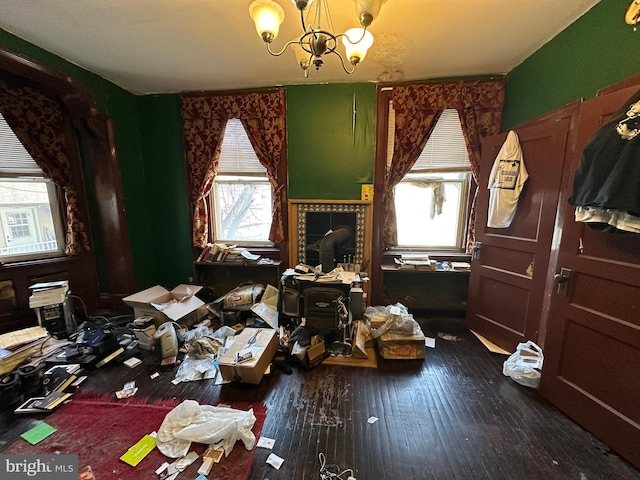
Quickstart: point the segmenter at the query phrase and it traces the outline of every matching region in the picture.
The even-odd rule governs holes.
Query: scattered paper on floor
[[[283,463],[284,459],[272,453],[267,457],[266,463],[267,463],[273,466],[274,468],[279,469]]]
[[[275,443],[275,440],[270,438],[264,437],[260,437],[260,438],[257,443],[257,447],[272,449]]]

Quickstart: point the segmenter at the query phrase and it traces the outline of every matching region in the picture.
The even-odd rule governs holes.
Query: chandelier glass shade
[[[299,11],[302,30],[301,35],[286,43],[280,52],[271,50],[271,44],[278,34],[280,26],[284,20],[284,11],[280,5],[272,0],[254,0],[249,7],[250,16],[254,20],[257,32],[266,45],[268,52],[274,56],[281,56],[290,46],[306,78],[312,64],[318,71],[324,62],[323,57],[334,53],[339,59],[343,70],[348,74],[354,73],[356,66],[365,58],[367,51],[373,43],[373,36],[367,29],[378,14],[386,0],[354,0],[360,28],[352,28],[343,33],[334,33],[332,22],[327,0],[291,0]],[[340,37],[345,50],[345,57],[338,51]],[[309,8],[314,4],[313,9]]]

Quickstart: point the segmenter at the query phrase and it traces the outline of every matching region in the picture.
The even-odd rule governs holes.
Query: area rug
[[[42,420],[56,428],[57,432],[33,446],[21,438],[2,453],[9,454],[79,454],[79,468],[90,465],[97,479],[132,480],[158,479],[155,470],[165,462],[171,463],[175,460],[168,458],[155,447],[135,468],[121,461],[119,457],[144,436],[159,429],[167,413],[179,403],[175,401],[157,402],[153,404],[136,401],[110,401],[99,398],[75,398]],[[243,443],[238,441],[229,456],[215,464],[207,478],[225,480],[242,480],[248,477],[255,450],[247,451]],[[266,408],[263,404],[235,405],[230,406],[242,410],[253,408],[256,421],[252,430],[258,439],[266,417]],[[195,479],[202,462],[201,457],[181,473],[178,478]],[[189,449],[201,455],[207,447],[203,444],[193,443]]]

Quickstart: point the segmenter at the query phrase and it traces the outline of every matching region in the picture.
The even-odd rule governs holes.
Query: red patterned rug
[[[43,420],[57,428],[56,432],[34,446],[20,438],[3,453],[8,454],[79,454],[79,467],[90,465],[97,479],[132,480],[158,479],[155,470],[165,462],[171,463],[175,460],[168,458],[155,448],[134,468],[120,460],[120,456],[145,435],[159,429],[167,413],[180,403],[175,401],[165,401],[152,404],[142,403],[138,399],[131,401],[110,401],[99,398],[75,398]],[[214,465],[207,479],[242,480],[248,477],[255,450],[247,451],[242,442],[238,441],[229,456]],[[253,409],[256,420],[252,431],[258,439],[266,417],[266,408],[263,404],[239,405],[235,404],[230,407],[242,410]],[[202,462],[199,458],[180,474],[179,478],[194,479]],[[207,447],[203,444],[193,443],[190,449],[201,455]]]

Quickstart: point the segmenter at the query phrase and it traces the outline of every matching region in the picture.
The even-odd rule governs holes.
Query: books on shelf
[[[406,260],[404,254],[401,259],[395,258],[394,260],[398,268],[402,270],[410,270],[429,271],[436,270],[436,260],[431,260],[425,255],[420,258],[416,257],[411,257]]]
[[[237,262],[239,263],[256,262],[260,260],[260,255],[254,254],[244,248],[238,248],[237,245],[215,244],[208,243],[197,258],[196,262],[203,263]]]
[[[470,263],[466,262],[451,262],[451,266],[453,270],[464,271],[470,271],[471,267]]]

